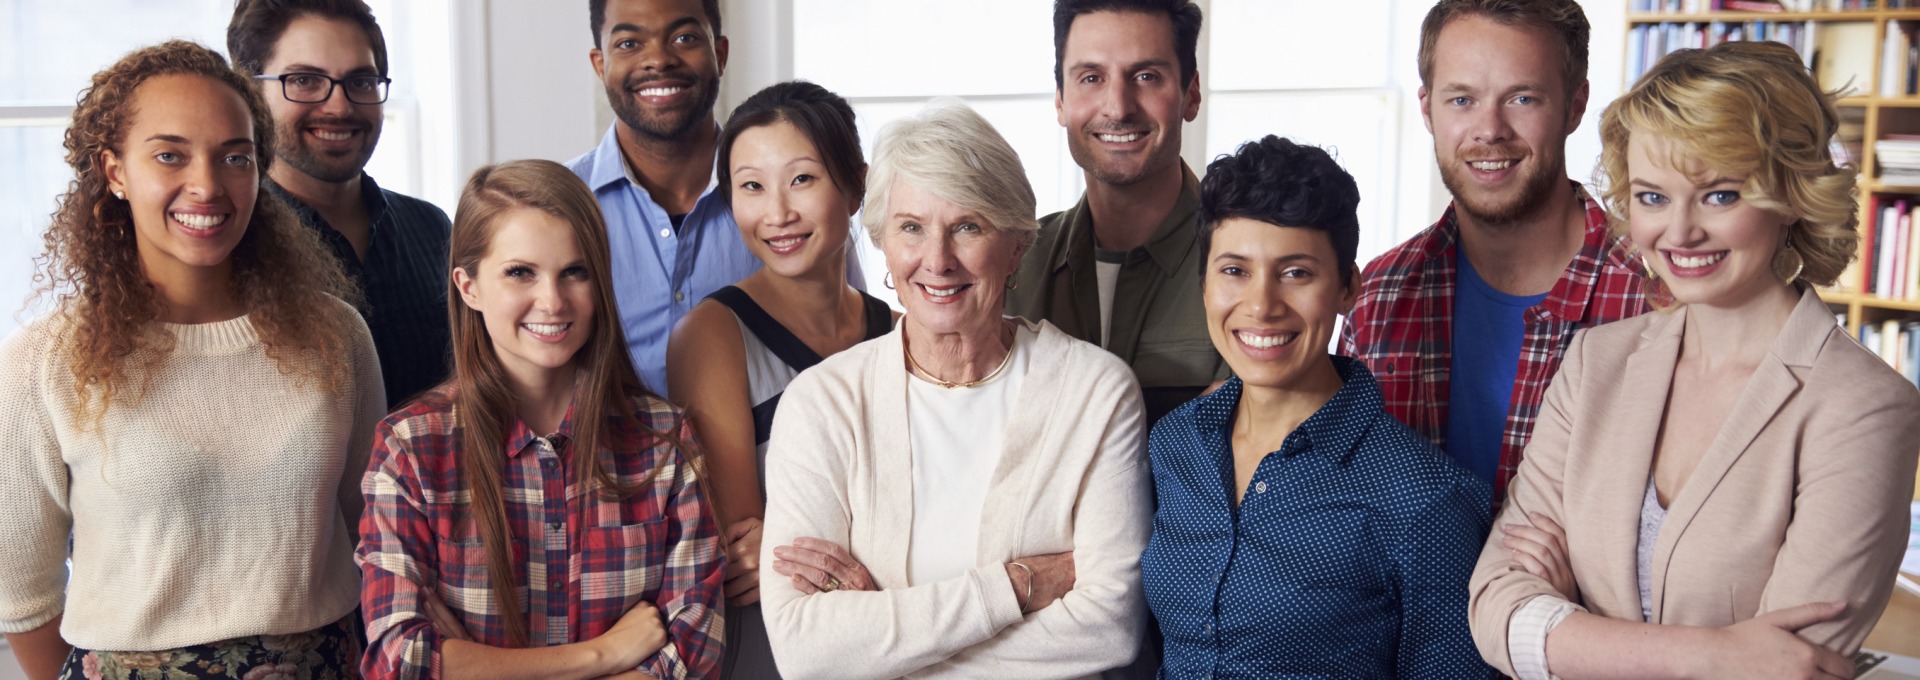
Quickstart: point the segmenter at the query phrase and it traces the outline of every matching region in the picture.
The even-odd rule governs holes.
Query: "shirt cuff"
[[[1548,669],[1545,646],[1548,635],[1558,624],[1575,611],[1586,611],[1584,608],[1555,596],[1543,595],[1532,598],[1510,618],[1507,642],[1511,665],[1517,680],[1558,680]]]

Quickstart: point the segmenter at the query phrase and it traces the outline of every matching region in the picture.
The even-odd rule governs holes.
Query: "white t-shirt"
[[[1100,311],[1101,335],[1101,347],[1110,347],[1110,333],[1113,303],[1119,273],[1125,258],[1125,252],[1108,251],[1096,249],[1096,277]]]
[[[1002,453],[1004,433],[1030,365],[1030,347],[1037,334],[1037,327],[1017,324],[1011,355],[1001,375],[981,386],[946,388],[917,377],[909,377],[908,402],[913,488],[913,518],[908,554],[908,581],[914,585],[932,583],[960,576],[975,567],[983,503]]]

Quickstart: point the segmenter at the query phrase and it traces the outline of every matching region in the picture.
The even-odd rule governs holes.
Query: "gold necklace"
[[[959,388],[971,388],[985,384],[997,378],[1006,368],[1010,363],[1013,352],[1013,342],[1010,341],[1005,355],[1000,365],[987,375],[977,380],[965,382],[959,382],[949,381],[938,377],[917,363],[912,354],[910,348],[903,347],[910,367],[922,377],[940,387],[948,389]],[[1013,340],[1017,342],[1017,331]]]

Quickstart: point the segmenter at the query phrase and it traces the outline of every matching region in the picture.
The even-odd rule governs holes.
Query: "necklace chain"
[[[1002,374],[1010,363],[1013,352],[1013,342],[1009,342],[1006,353],[1003,357],[1002,361],[991,373],[977,380],[964,382],[956,382],[943,379],[935,375],[918,363],[915,359],[910,348],[903,347],[909,365],[919,376],[940,387],[948,389],[977,387],[992,381]],[[1014,341],[1017,341],[1017,333]]]

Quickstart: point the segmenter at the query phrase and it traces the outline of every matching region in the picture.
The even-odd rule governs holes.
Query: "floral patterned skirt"
[[[250,636],[168,650],[133,652],[116,652],[73,649],[64,666],[59,680],[185,680],[219,678],[234,680],[360,680],[359,666],[363,645],[358,612],[326,626],[299,634]]]

